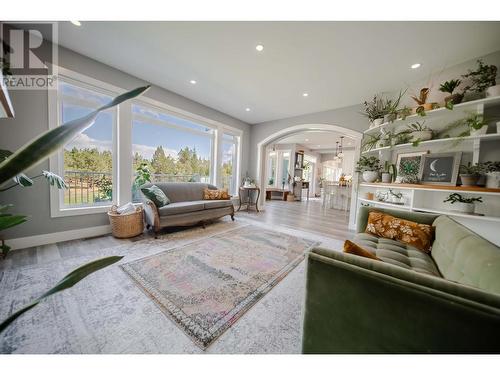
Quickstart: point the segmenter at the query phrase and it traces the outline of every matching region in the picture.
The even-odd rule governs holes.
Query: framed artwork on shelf
[[[417,183],[419,178],[421,175],[421,171],[422,159],[424,155],[428,154],[428,151],[419,151],[421,152],[405,153],[401,153],[397,155],[396,172],[397,178],[396,182],[402,183],[406,182],[411,183]]]
[[[422,184],[435,184],[456,186],[462,152],[452,152],[448,153],[427,154],[422,156],[421,175],[420,179]]]

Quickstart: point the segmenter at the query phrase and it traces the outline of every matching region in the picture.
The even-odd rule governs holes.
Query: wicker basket
[[[134,213],[121,215],[117,213],[117,206],[113,205],[110,212],[108,210],[108,215],[110,222],[113,236],[117,238],[129,238],[137,236],[143,233],[144,226],[143,221],[143,211],[142,207],[136,207],[136,212]]]

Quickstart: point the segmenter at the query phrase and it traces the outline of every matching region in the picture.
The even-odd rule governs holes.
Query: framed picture
[[[397,172],[397,176],[409,176],[414,177],[415,180],[420,177],[422,158],[429,151],[419,151],[421,152],[405,153],[398,154],[397,159],[396,168]]]
[[[449,185],[456,186],[462,152],[453,152],[449,153],[427,154],[422,157],[421,174],[421,183],[426,184],[430,184]]]

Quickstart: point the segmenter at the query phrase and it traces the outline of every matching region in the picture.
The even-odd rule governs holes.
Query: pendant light
[[[334,159],[335,161],[339,159],[338,154],[338,146],[339,142],[337,140],[336,142],[336,146]]]
[[[338,156],[339,158],[343,158],[344,156],[343,151],[342,147],[343,149],[343,141],[342,143],[344,136],[341,136],[340,139],[340,150]]]

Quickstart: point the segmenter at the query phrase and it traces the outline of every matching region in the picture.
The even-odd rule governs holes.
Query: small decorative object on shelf
[[[462,152],[450,152],[452,153],[426,154],[422,155],[421,177],[420,179],[422,183],[427,184],[449,185],[456,186],[459,168]]]
[[[382,172],[382,174],[381,178],[383,183],[392,183],[396,179],[397,173],[395,164],[391,164],[387,161],[385,161],[384,166],[384,172]]]
[[[469,92],[475,93],[480,98],[486,96],[500,96],[500,85],[496,84],[497,67],[494,65],[488,65],[484,64],[482,59],[477,60],[478,66],[475,70],[469,70],[467,74],[461,76],[464,78],[470,80],[470,84],[465,87],[464,92]],[[474,95],[470,100],[478,99]]]
[[[430,88],[426,87],[420,90],[419,95],[418,97],[414,95],[410,97],[419,105],[415,108],[414,109],[415,113],[416,113],[422,116],[425,116],[425,111],[431,110],[437,107],[437,103],[427,103],[427,99],[430,92]]]
[[[402,205],[404,204],[404,198],[403,193],[399,192],[395,192],[391,189],[389,189],[388,199],[390,203]]]
[[[433,131],[429,127],[425,126],[425,121],[421,122],[417,121],[408,125],[407,128],[408,129],[410,138],[409,141],[413,143],[414,146],[418,146],[421,141],[425,141],[433,139]]]
[[[395,183],[405,183],[414,184],[419,182],[419,179],[422,160],[423,155],[427,154],[428,151],[420,151],[422,152],[404,153],[398,154],[397,158],[396,169],[396,176]]]
[[[482,197],[466,198],[461,195],[462,194],[456,193],[451,193],[443,202],[445,203],[450,202],[451,205],[453,205],[453,210],[469,214],[473,214],[475,210],[475,206],[474,202],[482,202]]]
[[[363,180],[366,182],[375,182],[378,178],[381,167],[380,165],[380,161],[377,157],[373,156],[367,157],[362,155],[357,163],[356,172],[362,173]]]
[[[486,188],[492,188],[496,189],[500,188],[500,162],[498,161],[494,162],[488,161],[487,162],[480,164],[482,165],[482,169],[486,176]]]
[[[476,186],[481,174],[482,169],[480,165],[477,164],[473,165],[469,162],[468,165],[460,165],[459,169],[460,173],[461,186]]]
[[[458,87],[462,81],[458,79],[452,79],[441,84],[439,90],[442,92],[451,94],[444,98],[445,103],[445,107],[451,110],[454,104],[460,104],[463,99],[464,93],[458,93],[452,94]]]

